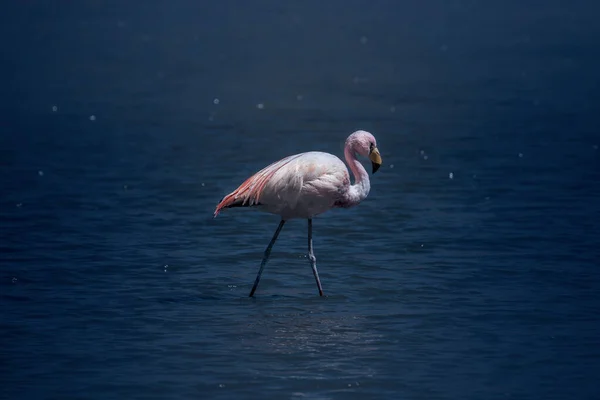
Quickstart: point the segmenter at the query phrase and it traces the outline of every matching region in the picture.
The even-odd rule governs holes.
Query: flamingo
[[[272,249],[286,221],[297,218],[308,219],[308,256],[320,296],[324,296],[317,269],[312,240],[312,218],[332,208],[347,208],[357,205],[368,196],[370,189],[370,182],[368,174],[363,166],[357,159],[357,155],[369,158],[372,164],[372,173],[376,172],[383,162],[374,137],[370,132],[359,130],[348,136],[345,142],[344,156],[354,176],[355,183],[351,185],[348,171],[344,163],[337,157],[329,153],[314,151],[292,155],[275,162],[254,174],[219,202],[214,213],[215,218],[224,208],[241,207],[251,207],[266,212],[278,215],[282,218],[264,253],[259,270],[249,296],[253,297]]]

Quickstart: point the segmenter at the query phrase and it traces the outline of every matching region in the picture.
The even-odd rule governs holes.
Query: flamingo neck
[[[344,152],[345,158],[354,176],[354,184],[350,186],[345,196],[344,204],[347,208],[358,204],[368,196],[370,189],[370,182],[368,174],[363,165],[359,162],[353,149],[350,146],[345,148]]]

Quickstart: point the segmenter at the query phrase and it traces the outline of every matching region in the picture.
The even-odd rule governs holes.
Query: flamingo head
[[[378,149],[375,137],[370,132],[359,130],[349,136],[346,141],[346,148],[348,148],[355,153],[364,157],[368,157],[372,164],[372,173],[375,173],[380,167],[382,163],[382,159]]]

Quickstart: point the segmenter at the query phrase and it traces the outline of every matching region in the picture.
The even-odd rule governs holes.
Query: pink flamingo
[[[270,255],[273,246],[286,221],[295,218],[306,218],[308,222],[308,255],[320,296],[324,296],[316,265],[316,259],[313,251],[312,236],[312,218],[332,208],[348,208],[356,205],[366,198],[370,190],[370,182],[368,174],[357,158],[357,154],[371,159],[373,174],[378,170],[382,162],[375,138],[371,133],[360,130],[351,134],[345,141],[344,156],[355,178],[355,183],[351,185],[347,168],[339,158],[329,153],[312,151],[289,156],[268,166],[251,176],[234,191],[223,198],[216,208],[214,218],[225,208],[238,207],[255,207],[260,210],[281,216],[281,220],[271,240],[266,249],[255,281],[249,296],[252,297],[259,283],[261,275]]]

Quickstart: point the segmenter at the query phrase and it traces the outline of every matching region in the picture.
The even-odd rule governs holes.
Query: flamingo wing
[[[300,157],[302,154],[289,156],[271,164],[256,173],[247,179],[235,190],[223,198],[217,206],[214,215],[215,218],[223,208],[227,208],[259,205],[261,192],[272,176],[280,169],[296,158]]]

